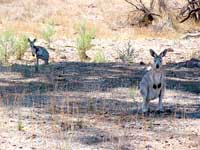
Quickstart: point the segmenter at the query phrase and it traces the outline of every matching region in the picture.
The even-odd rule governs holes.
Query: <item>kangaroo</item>
[[[167,51],[173,50],[171,49],[166,49],[158,55],[153,51],[155,50],[150,49],[150,53],[153,58],[154,56],[154,62],[152,66],[152,69],[147,72],[143,77],[141,81],[139,86],[140,88],[140,92],[143,98],[142,111],[144,113],[148,111],[149,111],[149,102],[154,99],[159,98],[158,108],[156,109],[160,112],[162,112],[164,111],[162,101],[164,95],[165,89],[165,77],[162,66],[162,58],[166,55]]]
[[[36,54],[36,71],[38,71],[39,61],[39,59],[41,59],[46,63],[44,64],[48,64],[49,58],[49,54],[47,50],[43,47],[39,46],[35,46],[36,39],[35,38],[32,42],[28,37],[28,41],[31,48],[32,54],[34,57]]]

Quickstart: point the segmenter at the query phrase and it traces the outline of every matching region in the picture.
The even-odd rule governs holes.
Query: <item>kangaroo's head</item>
[[[168,50],[169,49],[166,49],[159,54],[160,55],[156,54],[156,52],[154,50],[150,49],[150,53],[153,58],[154,56],[154,60],[153,67],[154,69],[159,70],[161,68],[162,64],[162,59],[166,54]]]
[[[34,57],[36,53],[36,49],[34,43],[35,45],[36,40],[35,38],[32,42],[28,37],[28,41],[31,48],[32,54]]]

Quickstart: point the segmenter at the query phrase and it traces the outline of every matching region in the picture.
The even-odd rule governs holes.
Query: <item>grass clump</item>
[[[16,38],[14,32],[10,30],[6,30],[1,33],[0,34],[0,62],[3,63],[8,63],[8,60],[11,53],[13,53],[13,52],[15,45]]]
[[[23,121],[19,120],[17,126],[18,131],[23,131],[24,127],[22,122]]]
[[[136,87],[132,87],[130,90],[130,95],[132,99],[135,99],[136,93]]]
[[[27,37],[24,35],[18,35],[18,36],[11,30],[6,30],[1,33],[0,34],[0,62],[4,64],[4,63],[7,64],[10,57],[15,55],[17,60],[21,60],[28,47]]]
[[[129,63],[133,61],[135,49],[133,48],[132,48],[130,40],[127,45],[127,47],[124,47],[126,48],[118,51],[119,57],[119,59],[123,62],[128,62]]]
[[[21,117],[20,109],[18,107],[18,116],[17,127],[18,131],[23,131],[24,128]]]
[[[56,32],[55,27],[55,26],[54,22],[51,21],[47,23],[41,33],[42,37],[48,42],[48,48],[50,48],[50,44],[52,40],[52,39]]]
[[[21,35],[17,37],[15,44],[15,52],[16,58],[17,60],[21,60],[24,55],[24,54],[26,51],[28,47],[27,36],[23,35]]]
[[[106,59],[103,51],[101,50],[97,50],[97,51],[94,56],[93,61],[93,62],[98,63],[105,63],[106,61]]]
[[[76,43],[77,51],[79,57],[81,61],[85,61],[88,60],[88,56],[86,55],[86,51],[90,49],[92,46],[91,41],[92,43],[92,40],[95,36],[95,30],[93,29],[89,30],[86,26],[86,23],[82,23],[77,27],[77,31],[78,35],[76,39]]]

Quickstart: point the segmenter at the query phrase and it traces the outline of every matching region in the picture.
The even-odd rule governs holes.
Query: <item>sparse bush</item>
[[[78,36],[76,40],[76,45],[78,54],[81,61],[84,61],[88,59],[88,56],[86,55],[86,51],[89,50],[92,46],[91,42],[92,40],[95,36],[95,31],[94,29],[90,30],[86,27],[86,23],[83,23],[79,25],[77,29],[78,35]]]
[[[43,38],[48,42],[48,49],[50,46],[50,42],[51,44],[52,39],[55,34],[56,30],[55,32],[55,24],[52,22],[48,22],[48,23],[44,28],[41,33]]]
[[[106,59],[103,51],[102,50],[98,50],[95,54],[94,59],[93,57],[93,62],[98,63],[105,63],[106,61]]]
[[[20,35],[19,37],[18,35],[15,45],[15,51],[16,59],[21,60],[24,55],[24,54],[26,51],[28,47],[27,37],[24,35]]]
[[[118,51],[119,55],[119,59],[123,62],[132,62],[133,60],[135,50],[133,47],[132,49],[131,42],[129,41],[126,48]]]
[[[12,53],[14,49],[15,44],[15,40],[16,40],[14,32],[11,31],[11,30],[7,30],[1,33],[0,34],[0,62],[3,63],[7,63],[10,55]]]

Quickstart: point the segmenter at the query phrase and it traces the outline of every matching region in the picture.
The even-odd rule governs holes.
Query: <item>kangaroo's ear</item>
[[[29,41],[27,42],[31,42],[30,38],[26,39]]]
[[[153,51],[155,50],[150,49],[150,53],[152,57],[156,57],[158,55]]]
[[[165,57],[167,52],[168,52],[168,49],[166,49],[162,52],[161,52],[159,56],[164,57]]]
[[[34,39],[33,42],[34,43],[38,40],[36,39]]]

